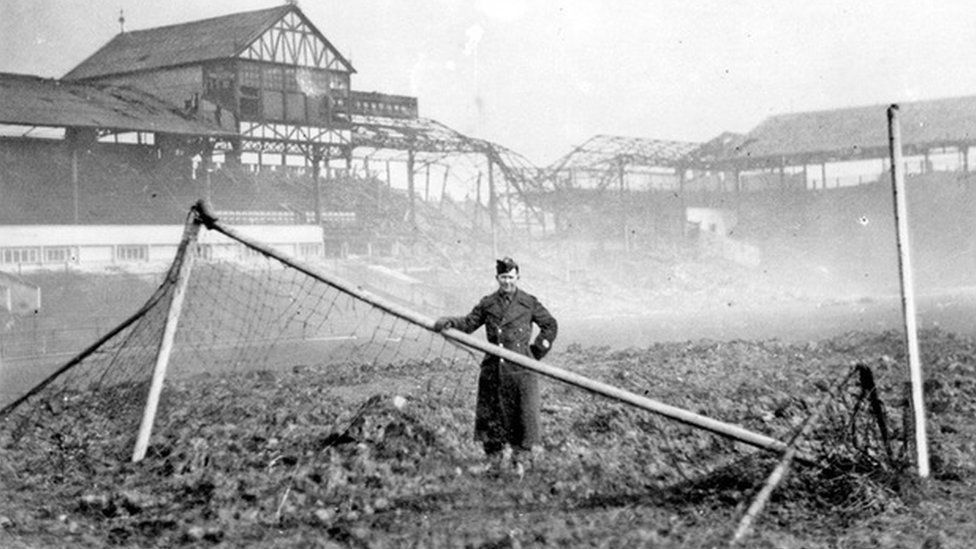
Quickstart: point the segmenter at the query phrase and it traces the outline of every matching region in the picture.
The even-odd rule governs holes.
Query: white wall
[[[28,270],[76,268],[83,270],[107,270],[158,271],[166,268],[174,257],[183,232],[183,225],[31,225],[27,226],[0,226],[0,271],[21,272]],[[312,225],[248,225],[235,227],[236,232],[247,238],[266,245],[289,256],[304,260],[313,259],[322,253],[323,233],[320,227]],[[245,254],[242,245],[217,232],[201,229],[199,242],[207,251],[205,256],[213,260],[240,261],[245,262],[253,259],[253,255]]]

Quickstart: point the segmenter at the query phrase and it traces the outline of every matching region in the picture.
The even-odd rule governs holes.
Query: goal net
[[[729,486],[744,498],[747,483],[761,481],[768,464],[756,467],[756,447],[773,460],[795,446],[798,459],[822,472],[840,464],[853,470],[865,461],[890,462],[895,431],[884,415],[873,388],[853,383],[829,389],[825,383],[810,384],[811,395],[789,395],[786,382],[773,403],[762,394],[709,395],[655,375],[652,367],[623,359],[607,370],[580,353],[559,368],[520,357],[463,333],[435,333],[432,320],[391,299],[364,291],[321,266],[311,267],[225,227],[196,205],[174,261],[158,290],[140,310],[0,412],[0,479],[4,486],[85,486],[89,479],[136,458],[162,479],[186,478],[207,479],[207,500],[239,498],[253,502],[276,521],[326,508],[338,513],[355,513],[389,504],[389,493],[408,500],[429,492],[430,478],[466,474],[482,456],[472,437],[479,360],[486,352],[529,367],[556,381],[544,385],[543,408],[547,451],[556,457],[543,467],[550,495],[593,502],[653,486],[683,485],[679,498],[706,498]],[[742,413],[716,420],[693,411],[741,397]],[[800,441],[797,434],[814,401],[822,402],[819,425]],[[280,493],[283,484],[301,494],[290,500]],[[658,396],[678,398],[680,406],[661,405]],[[749,414],[758,407],[769,408],[768,417]]]

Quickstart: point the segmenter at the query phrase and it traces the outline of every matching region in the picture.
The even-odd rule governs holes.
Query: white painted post
[[[909,363],[911,390],[911,401],[914,419],[918,474],[922,478],[928,477],[929,471],[925,413],[923,395],[923,382],[919,354],[914,293],[913,272],[911,262],[907,217],[900,128],[898,117],[899,107],[893,104],[887,110],[888,118],[892,181],[894,200],[894,212],[897,234],[897,243],[903,312]]]
[[[145,458],[172,348],[195,253],[193,245],[196,244],[200,226],[195,214],[187,225],[176,257],[181,260],[180,266],[167,276],[176,276],[174,293],[169,307],[163,335],[157,353],[152,379],[133,454],[132,461],[138,462]]]

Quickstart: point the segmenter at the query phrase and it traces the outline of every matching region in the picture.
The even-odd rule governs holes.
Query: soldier
[[[475,440],[480,441],[491,462],[500,464],[507,444],[513,452],[518,468],[527,457],[540,451],[540,398],[538,377],[536,373],[507,362],[492,354],[487,354],[482,361],[478,383],[475,428]],[[462,317],[443,317],[436,320],[434,327],[437,331],[453,328],[466,333],[472,333],[484,324],[488,341],[514,352],[540,359],[548,353],[557,334],[557,321],[534,296],[518,289],[519,267],[513,259],[507,257],[496,261],[496,279],[499,287],[498,291],[483,297],[470,313]],[[530,344],[534,322],[539,328],[539,333]]]

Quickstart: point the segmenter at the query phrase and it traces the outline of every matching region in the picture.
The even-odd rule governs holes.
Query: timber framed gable
[[[236,57],[236,96],[233,101],[239,120],[238,128],[243,139],[242,150],[291,154],[311,148],[349,147],[349,97],[353,67],[298,9],[291,9],[260,31],[254,39],[242,47]],[[229,97],[220,97],[225,103]]]
[[[299,11],[290,11],[283,16],[256,39],[244,48],[239,57],[247,60],[260,61],[350,73],[356,72],[351,65],[311,23]]]

